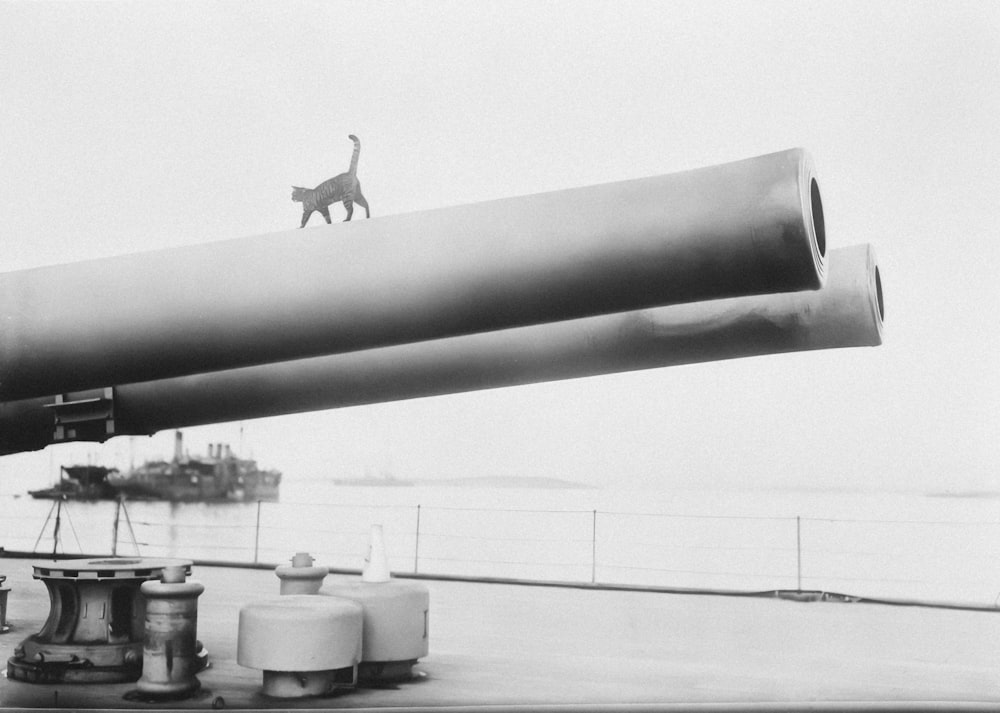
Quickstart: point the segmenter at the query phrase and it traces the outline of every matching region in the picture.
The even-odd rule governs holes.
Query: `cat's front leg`
[[[301,222],[300,229],[305,227],[305,226],[312,214],[313,210],[307,210],[309,211],[304,211]]]

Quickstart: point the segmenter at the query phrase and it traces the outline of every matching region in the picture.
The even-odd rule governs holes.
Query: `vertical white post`
[[[383,528],[381,524],[371,525],[370,545],[368,554],[362,574],[362,580],[366,582],[386,582],[390,580],[390,573],[383,533]]]
[[[414,558],[414,574],[418,574],[419,552],[420,526],[421,507],[419,503],[416,507],[415,547]]]
[[[595,508],[592,515],[592,580],[591,578],[592,583],[596,583],[596,536],[597,512]]]
[[[797,560],[797,587],[798,591],[802,592],[802,564],[801,541],[801,517],[796,515]]]
[[[258,564],[260,527],[261,513],[262,501],[258,499],[257,507],[255,533],[254,556],[254,564]]]

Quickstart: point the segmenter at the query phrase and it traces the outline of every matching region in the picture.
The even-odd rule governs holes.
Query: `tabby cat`
[[[366,219],[370,217],[369,206],[361,191],[360,184],[356,176],[357,167],[360,151],[360,141],[355,135],[348,136],[355,143],[349,170],[326,181],[312,189],[293,186],[292,201],[303,202],[303,214],[300,228],[304,227],[314,211],[319,211],[329,225],[331,219],[328,206],[341,200],[347,211],[345,222],[351,220],[355,202],[366,209]]]

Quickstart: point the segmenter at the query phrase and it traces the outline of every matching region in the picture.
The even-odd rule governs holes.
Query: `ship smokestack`
[[[183,437],[182,432],[179,430],[175,432],[174,457],[174,462],[179,462],[183,460]]]

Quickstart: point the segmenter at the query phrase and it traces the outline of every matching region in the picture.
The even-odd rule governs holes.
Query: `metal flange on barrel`
[[[39,683],[101,683],[135,681],[142,674],[144,628],[147,602],[139,589],[144,582],[160,578],[166,567],[175,566],[188,573],[192,563],[188,560],[137,558],[80,559],[32,562],[33,577],[45,583],[50,597],[50,611],[41,631],[23,640],[8,661],[7,674],[10,679]]]

